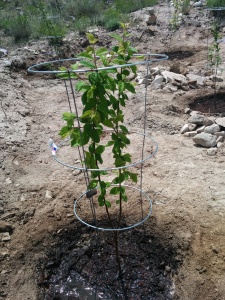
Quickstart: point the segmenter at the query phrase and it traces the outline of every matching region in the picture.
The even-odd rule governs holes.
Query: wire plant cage
[[[84,67],[74,70],[70,67],[74,62],[79,63],[80,58],[63,59],[45,62],[31,66],[28,70],[29,73],[56,76],[60,74],[65,74],[67,78],[63,79],[68,107],[69,113],[74,113],[77,117],[75,121],[76,125],[81,133],[83,129],[79,119],[82,109],[82,105],[80,95],[74,88],[76,81],[74,74],[78,74],[80,79],[88,73],[103,70],[121,69],[133,66],[140,68],[145,75],[146,80],[143,98],[144,109],[142,117],[142,125],[137,128],[129,128],[128,137],[131,142],[128,146],[128,150],[132,156],[132,161],[122,166],[116,168],[113,164],[113,158],[112,149],[108,146],[103,157],[103,163],[99,169],[89,169],[85,163],[85,155],[88,145],[76,147],[71,147],[69,138],[63,140],[58,143],[51,142],[51,148],[53,159],[58,163],[68,168],[82,172],[85,185],[80,195],[75,198],[74,205],[74,213],[77,219],[88,228],[96,230],[96,242],[97,252],[100,251],[99,242],[99,236],[100,232],[113,235],[115,243],[115,256],[119,269],[119,277],[121,281],[121,294],[122,299],[128,299],[127,292],[122,277],[122,268],[118,253],[119,244],[118,233],[126,232],[143,224],[151,216],[152,210],[152,201],[148,195],[144,190],[144,174],[145,164],[155,155],[158,150],[158,143],[147,133],[147,106],[149,97],[148,84],[148,79],[150,76],[150,65],[155,62],[160,62],[169,58],[163,54],[136,54],[131,63],[122,65],[115,65],[107,67],[100,66],[96,69],[89,69]],[[98,195],[99,191],[98,187],[91,189],[89,187],[91,172],[99,172],[104,173],[104,180],[110,181],[110,187],[118,187],[112,181],[116,173],[127,169],[132,170],[139,174],[137,183],[128,181],[119,186],[126,188],[127,200],[123,202],[122,209],[116,202],[115,195],[110,195],[108,188],[106,194],[112,204],[109,211],[110,217],[108,219],[104,207],[98,206]],[[111,134],[111,130],[104,127],[100,141],[106,144]],[[98,273],[100,268],[98,255],[97,257],[96,266],[96,273]],[[98,293],[96,287],[95,298],[92,299],[98,299]],[[63,66],[65,67],[64,71],[58,69]],[[101,274],[105,274],[104,269]],[[124,123],[127,123],[126,117]]]
[[[145,87],[144,100],[143,127],[138,129],[129,129],[129,137],[131,140],[131,147],[134,147],[137,152],[133,157],[133,161],[124,166],[118,167],[113,166],[111,160],[111,152],[108,148],[104,162],[101,168],[97,169],[89,169],[85,164],[85,146],[74,148],[70,148],[70,139],[63,140],[55,146],[55,151],[53,151],[53,157],[55,161],[67,167],[75,170],[79,170],[83,173],[86,186],[86,190],[75,200],[74,207],[74,212],[76,216],[82,223],[95,229],[110,231],[120,231],[130,229],[142,224],[146,221],[151,214],[152,208],[152,202],[148,195],[143,190],[143,164],[155,155],[158,149],[158,145],[154,139],[148,135],[146,128],[148,90],[146,82]],[[124,209],[124,218],[118,227],[116,220],[118,213],[115,205],[112,214],[114,219],[113,226],[105,225],[102,208],[97,206],[96,196],[98,193],[98,189],[89,190],[88,187],[90,180],[90,171],[107,173],[108,180],[120,169],[129,169],[127,168],[136,169],[140,174],[137,186],[126,184],[124,185],[128,188],[130,196]],[[73,74],[75,73],[81,76],[89,72],[95,72],[99,70],[122,69],[131,66],[145,66],[146,78],[150,77],[150,64],[156,62],[167,59],[167,56],[162,54],[136,54],[132,63],[124,65],[118,65],[107,67],[101,67],[98,69],[88,69],[82,68],[77,70],[73,70],[69,68],[72,63],[79,62],[80,58],[63,59],[46,62],[31,66],[28,70],[29,73],[35,74],[56,75],[64,73],[68,73],[68,79],[64,80],[65,89],[69,111],[75,113],[77,117],[77,125],[80,131],[82,131],[82,127],[79,121],[80,111],[80,100],[74,88],[74,83]],[[78,152],[80,165],[75,164],[73,159],[74,151]],[[110,130],[106,129],[103,135],[103,140],[107,141]],[[69,69],[63,72],[59,70],[59,66],[65,66]],[[89,202],[90,214],[87,214],[86,209]],[[135,60],[135,57],[144,57],[144,60]]]

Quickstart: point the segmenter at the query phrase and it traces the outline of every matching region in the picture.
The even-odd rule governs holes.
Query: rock
[[[195,124],[189,123],[188,126],[189,127],[189,131],[194,131],[197,127],[197,125]]]
[[[53,197],[52,192],[48,190],[47,189],[45,196],[45,198],[50,199],[54,198]]]
[[[8,52],[6,49],[0,48],[0,57],[7,56]]]
[[[7,232],[11,233],[13,232],[13,228],[12,225],[11,225],[7,222],[0,220],[0,232]]]
[[[186,124],[181,128],[180,133],[183,134],[189,131],[189,124]]]
[[[79,175],[81,172],[81,170],[76,169],[72,171],[72,174],[75,176]]]
[[[148,26],[150,27],[146,28],[145,32],[151,35],[151,36],[155,36],[155,34],[156,34],[158,30],[157,31],[156,27],[152,26]]]
[[[8,177],[9,178],[6,178],[5,182],[8,186],[8,184],[12,184],[12,180]]]
[[[204,86],[206,81],[206,77],[202,77],[202,76],[189,73],[190,74],[186,74],[186,78],[188,79],[188,83],[192,85],[192,84],[196,84],[196,83],[201,86]]]
[[[203,6],[203,1],[200,0],[200,1],[195,2],[193,5],[193,7],[199,7]]]
[[[225,127],[225,117],[221,117],[223,118],[216,118],[215,122],[217,123],[215,124],[221,125],[219,126]]]
[[[223,78],[219,76],[213,75],[212,74],[209,78],[214,82],[222,82],[223,80]]]
[[[170,72],[166,70],[164,71],[161,72],[161,73],[164,78],[165,78],[166,82],[167,82],[171,83],[176,81],[177,82],[182,83],[187,81],[185,76],[184,75],[171,72]]]
[[[1,238],[2,242],[7,242],[11,240],[11,238],[9,232],[4,232],[2,235],[2,240]]]
[[[26,60],[23,56],[14,56],[11,61],[11,68],[15,70],[27,69]]]
[[[168,272],[172,271],[171,270],[171,267],[169,266],[165,266],[165,270]]]
[[[153,12],[149,17],[148,21],[145,23],[148,25],[156,25],[157,18],[155,14]]]
[[[184,110],[185,115],[186,114],[189,114],[191,110],[189,107],[186,107]]]
[[[164,79],[164,77],[160,75],[156,75],[156,76],[151,85],[152,88],[157,88],[161,87],[161,85]]]
[[[209,148],[208,150],[207,148],[207,153],[209,156],[213,156],[216,155],[217,151],[217,148]]]
[[[190,132],[186,132],[184,135],[188,137],[194,137],[197,133],[197,131],[188,131]]]
[[[223,142],[224,141],[224,137],[222,136],[217,137],[217,141],[216,139],[217,143],[219,142]]]
[[[189,86],[182,85],[181,88],[183,91],[189,91]]]
[[[224,147],[224,143],[222,142],[218,142],[217,144],[217,148],[221,148]]]
[[[214,120],[208,117],[205,117],[203,125],[204,124],[205,126],[209,126],[213,124],[214,124]]]
[[[221,131],[219,132],[215,132],[215,134],[214,135],[218,137],[220,136],[225,137],[225,131]]]
[[[11,61],[7,60],[4,60],[4,67],[11,67]]]
[[[165,88],[172,92],[176,92],[178,89],[178,87],[176,86],[174,86],[170,84],[168,84],[168,86],[167,84]]]
[[[155,67],[150,69],[150,74],[153,76],[161,74],[160,73],[160,68],[159,67]]]
[[[197,133],[199,133],[204,132],[205,126],[202,126],[196,129]]]
[[[204,116],[199,114],[193,114],[193,116],[192,114],[188,120],[189,123],[191,123],[202,126],[204,123]]]
[[[143,78],[138,81],[139,86],[141,84],[145,84],[150,85],[151,83],[151,79],[150,79]]]
[[[19,164],[18,160],[14,159],[13,162],[13,163],[15,166],[19,166]]]
[[[76,216],[74,214],[70,213],[69,213],[65,216],[69,218]]]
[[[193,140],[195,144],[200,145],[204,147],[209,148],[214,147],[216,144],[216,136],[213,135],[208,133],[203,132],[198,134],[193,137]]]
[[[205,133],[209,133],[214,134],[215,132],[219,132],[220,130],[220,126],[217,124],[213,124],[209,126],[206,126],[204,130]]]

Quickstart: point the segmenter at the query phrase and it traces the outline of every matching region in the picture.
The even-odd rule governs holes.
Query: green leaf
[[[114,145],[114,141],[108,141],[106,145],[104,146],[107,147]]]
[[[131,69],[134,74],[138,73],[137,72],[137,66],[135,65],[129,67],[131,68]]]
[[[114,123],[113,125],[112,121],[105,119],[107,120],[105,120],[101,123],[104,123],[102,124],[110,128],[114,128]]]
[[[115,166],[117,167],[121,167],[125,165],[124,160],[120,157],[119,157],[115,159]]]
[[[81,134],[81,137],[82,145],[86,145],[89,141],[90,138],[88,133],[84,130]]]
[[[101,156],[101,155],[96,153],[95,156],[96,160],[99,162],[100,162],[101,165],[103,162],[103,160]]]
[[[106,200],[105,203],[105,204],[109,209],[111,207],[111,203],[110,202]]]
[[[63,127],[62,127],[59,133],[59,135],[63,138],[68,137],[66,136],[70,135],[71,131],[71,127],[65,126]]]
[[[95,149],[95,153],[102,154],[104,152],[105,148],[105,146],[101,145],[100,145]]]
[[[118,137],[126,144],[128,144],[126,145],[130,144],[130,140],[126,137],[127,136],[122,133],[118,133]]]
[[[87,91],[92,87],[90,85],[83,81],[81,81],[77,83],[76,86],[76,91],[81,92],[79,91],[83,92]]]
[[[123,84],[125,84],[125,88],[132,93],[136,93],[134,86],[130,83],[126,82]]]
[[[120,188],[118,187],[113,187],[110,191],[111,196],[112,195],[115,195],[120,193]]]
[[[80,57],[84,58],[88,58],[92,60],[93,59],[92,54],[87,53],[90,52],[94,52],[93,51],[93,47],[91,47],[92,49],[89,49],[89,52],[88,49],[87,48],[87,52],[83,52],[78,54],[77,56]]]
[[[88,189],[92,189],[96,188],[97,184],[98,184],[98,180],[91,180],[88,186]]]
[[[138,174],[137,173],[133,173],[129,172],[130,179],[134,182],[137,183],[137,176]]]
[[[104,206],[104,199],[102,195],[99,195],[98,199],[99,205],[100,206]]]
[[[116,53],[118,52],[119,48],[118,46],[114,46],[113,48],[112,46],[112,51]]]
[[[108,35],[116,39],[117,41],[122,43],[123,41],[122,37],[114,33]]]
[[[109,76],[107,78],[107,83],[110,90],[114,92],[116,89],[116,83],[114,79],[115,78],[113,78]]]
[[[101,60],[104,66],[108,66],[109,65],[108,58],[107,60],[106,56],[101,56]]]
[[[105,48],[99,48],[98,50],[97,48],[96,55],[100,56],[101,55],[107,54],[108,52],[109,51]]]
[[[121,194],[123,201],[127,202],[127,195],[124,193]]]
[[[72,118],[75,119],[76,117],[77,116],[73,113],[68,112],[64,112],[63,115],[63,120],[67,121],[67,120]]]
[[[87,151],[85,151],[85,161],[88,166],[90,165],[91,153]],[[92,175],[93,175],[93,174],[92,173]]]
[[[122,156],[124,160],[124,161],[129,162],[131,162],[131,155],[128,153],[127,153],[123,155]]]
[[[100,123],[101,122],[101,118],[99,112],[97,111],[92,115],[92,119],[95,124],[96,125]]]
[[[119,174],[119,176],[115,178],[114,178],[113,182],[114,184],[118,184],[124,182],[125,181],[125,177],[124,173],[120,173],[122,174]]]
[[[93,85],[97,85],[101,80],[101,79],[100,75],[96,72],[92,72],[89,76],[88,78],[90,83]]]
[[[123,75],[128,76],[129,76],[130,72],[128,71],[130,70],[124,69],[122,72]]]
[[[86,35],[88,39],[90,44],[94,44],[98,41],[97,37],[96,39],[94,35],[90,33],[86,33]]]
[[[70,66],[73,71],[74,69],[74,71],[78,69],[79,68],[79,64],[77,63],[75,64],[73,64]]]
[[[118,84],[119,93],[122,93],[125,89],[125,83],[123,81],[119,81]]]
[[[127,128],[123,125],[119,125],[120,129],[125,133],[128,134],[129,132]]]
[[[93,141],[93,142],[98,143],[100,142],[100,137],[96,130],[92,130],[90,133],[90,136]]]
[[[92,110],[89,110],[85,111],[81,117],[82,118],[90,118],[92,116],[93,112]]]
[[[74,124],[74,119],[77,117],[74,113],[66,112],[64,113],[63,114],[63,118],[62,116],[63,120],[65,120],[67,122],[67,126],[72,127]]]
[[[85,67],[92,68],[90,69],[94,69],[97,67],[94,65],[95,64],[91,62],[86,60],[81,60],[80,63]]]

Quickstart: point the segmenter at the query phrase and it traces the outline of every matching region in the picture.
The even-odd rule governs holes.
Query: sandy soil
[[[1,268],[0,273],[0,299],[12,300],[41,299],[37,278],[37,261],[45,256],[49,248],[55,247],[58,234],[69,228],[79,227],[79,223],[73,214],[73,201],[86,189],[82,174],[73,173],[71,169],[62,166],[54,161],[48,148],[49,137],[59,142],[58,131],[62,125],[61,114],[68,109],[64,84],[61,80],[48,77],[28,75],[25,70],[14,71],[4,67],[4,62],[1,58],[0,84],[1,88],[0,135],[0,180],[1,184],[0,199],[0,225],[1,230],[0,253]],[[144,226],[149,231],[160,232],[161,243],[168,244],[168,240],[175,241],[182,259],[178,270],[170,275],[174,286],[173,299],[192,300],[225,300],[225,188],[224,184],[225,168],[225,147],[220,148],[215,156],[209,156],[204,148],[194,146],[192,139],[182,136],[179,131],[189,116],[183,112],[196,95],[214,92],[209,86],[190,91],[170,93],[163,90],[152,90],[148,87],[147,112],[147,127],[153,138],[157,141],[159,149],[156,155],[145,164],[143,188],[154,201],[152,217]],[[158,52],[191,51],[193,55],[183,59],[170,60],[159,64],[169,68],[179,63],[182,68],[187,68],[195,72],[204,71],[207,57],[207,25],[199,27],[194,23],[205,19],[204,12],[193,9],[180,30],[173,34],[167,29],[167,21],[171,13],[166,5],[156,7],[158,21],[157,34],[153,37],[146,33],[139,39],[145,27],[144,21],[138,26],[133,24],[131,28],[131,39],[140,52]],[[140,127],[143,122],[144,100],[144,85],[138,85],[136,95],[131,98],[126,113],[127,123],[133,128]],[[26,65],[47,59],[40,54],[35,55],[27,53]],[[103,41],[109,40],[106,33],[99,32],[99,38]],[[40,45],[33,43],[27,47],[37,49]],[[147,9],[138,14],[144,20]],[[221,44],[223,58],[225,51],[225,45]],[[79,43],[75,37],[70,43]],[[46,191],[50,192],[51,198],[46,197]],[[169,299],[163,296],[155,299]]]

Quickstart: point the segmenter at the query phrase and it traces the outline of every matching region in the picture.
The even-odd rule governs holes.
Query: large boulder
[[[208,133],[203,132],[198,134],[193,137],[193,140],[195,144],[200,145],[206,148],[210,148],[216,146],[217,142],[217,137],[213,135]]]

